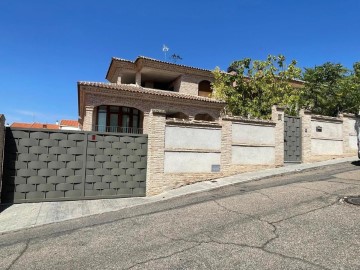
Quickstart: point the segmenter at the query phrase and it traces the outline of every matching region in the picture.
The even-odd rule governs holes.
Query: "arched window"
[[[102,105],[97,108],[97,118],[96,122],[95,131],[105,132],[126,133],[142,133],[143,123],[143,113],[139,110],[134,108],[128,107],[112,106],[106,105]]]
[[[212,91],[211,86],[211,82],[206,80],[204,80],[200,82],[198,86],[198,96],[209,97],[211,95]]]
[[[196,120],[207,121],[215,121],[215,119],[211,116],[208,114],[197,114],[194,119]]]
[[[185,114],[181,112],[178,112],[174,113],[170,113],[166,115],[166,117],[167,119],[172,118],[180,119],[185,120],[189,120],[189,117]]]

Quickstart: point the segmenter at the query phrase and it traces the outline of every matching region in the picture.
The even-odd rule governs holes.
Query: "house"
[[[11,128],[18,128],[35,129],[52,129],[54,130],[59,129],[59,125],[55,124],[41,123],[36,122],[32,123],[25,123],[19,122],[15,122],[10,125]]]
[[[60,120],[60,125],[57,121],[55,124],[41,123],[36,122],[32,123],[15,122],[10,125],[11,128],[35,129],[42,129],[61,130],[81,130],[81,126],[77,120]]]
[[[59,128],[62,130],[81,130],[81,127],[78,121],[76,120],[61,120],[60,123]]]
[[[166,112],[166,118],[189,120],[219,121],[221,110],[226,106],[224,102],[208,97],[212,94],[211,83],[214,79],[211,71],[193,67],[165,62],[145,57],[139,56],[135,61],[131,61],[117,58],[112,58],[111,62],[106,75],[107,83],[78,81],[78,103],[80,123],[85,131],[115,132],[128,133],[147,133],[149,125],[149,114],[152,109],[162,110]]]

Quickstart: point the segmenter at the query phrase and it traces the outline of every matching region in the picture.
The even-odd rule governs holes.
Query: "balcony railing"
[[[95,125],[93,129],[94,131],[101,132],[121,133],[142,134],[143,134],[143,128],[124,127],[116,126],[103,126]]]

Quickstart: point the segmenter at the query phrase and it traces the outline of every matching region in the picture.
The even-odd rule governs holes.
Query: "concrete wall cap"
[[[276,123],[270,120],[254,119],[250,119],[238,116],[225,116],[221,118],[223,119],[221,120],[236,122],[250,123],[259,124],[275,126],[276,124]]]
[[[220,124],[216,122],[212,122],[195,120],[191,121],[185,120],[167,119],[166,122],[167,125],[173,125],[190,126],[195,126],[210,127],[221,128],[221,126]]]
[[[334,117],[319,115],[312,115],[311,118],[315,120],[321,120],[333,122],[343,122],[343,119],[342,118]]]

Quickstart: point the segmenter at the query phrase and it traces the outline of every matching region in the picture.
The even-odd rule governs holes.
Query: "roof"
[[[191,95],[175,92],[163,90],[159,90],[148,88],[132,85],[121,84],[117,84],[98,82],[93,82],[79,81],[77,86],[91,86],[104,88],[109,89],[117,89],[125,91],[138,93],[145,94],[143,93],[148,94],[156,96],[161,96],[172,97],[181,99],[194,100],[209,102],[210,103],[225,104],[225,102],[223,101],[205,97]]]
[[[187,68],[203,71],[212,72],[212,70],[204,69],[191,66],[181,65],[182,64],[172,63],[155,59],[143,56],[138,56],[138,57],[135,61],[136,63],[139,59],[143,59],[155,62],[166,64],[182,67]],[[113,59],[117,59],[119,58],[115,58]]]
[[[40,123],[35,123],[37,122],[31,123],[27,123],[15,122],[9,127],[16,128],[25,128],[42,129],[59,129],[59,125],[54,124]]]
[[[79,122],[76,120],[61,120],[60,122],[60,126],[67,126],[74,127],[78,128],[79,126]]]
[[[193,72],[204,72],[208,73],[207,76],[209,76],[209,74],[212,74],[212,70],[204,69],[191,66],[182,65],[180,64],[163,61],[143,56],[138,56],[135,60],[135,61],[126,60],[121,58],[113,57],[112,58],[105,78],[108,79],[111,70],[114,62],[118,62],[132,64],[134,65],[134,71],[137,62],[142,60],[150,62],[162,64],[173,67],[174,69],[179,68],[186,69]]]

